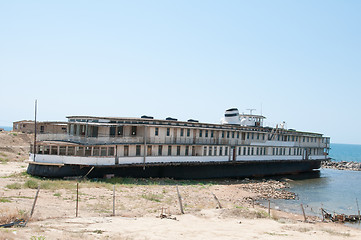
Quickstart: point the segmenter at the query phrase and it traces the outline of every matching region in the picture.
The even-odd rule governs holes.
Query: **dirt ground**
[[[33,215],[25,227],[9,228],[0,229],[0,239],[125,239],[129,240],[136,239],[325,239],[360,239],[361,231],[340,224],[324,223],[315,218],[310,218],[308,223],[303,222],[303,216],[283,212],[272,209],[268,216],[268,210],[256,204],[254,208],[252,199],[265,198],[290,198],[294,196],[281,188],[287,187],[287,182],[252,180],[177,181],[169,179],[136,179],[84,180],[79,182],[75,180],[54,180],[35,178],[26,174],[28,151],[31,135],[0,132],[0,141],[0,179],[0,224],[16,217],[28,217],[39,185],[40,189]],[[181,196],[184,214],[181,214],[177,190],[177,185]],[[76,217],[76,209],[77,183],[79,187],[78,217]],[[113,216],[113,198],[115,209],[115,216]],[[115,198],[112,197],[115,189]]]

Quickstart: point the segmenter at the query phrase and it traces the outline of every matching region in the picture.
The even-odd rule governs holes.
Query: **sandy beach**
[[[41,186],[33,214],[26,227],[0,229],[0,239],[164,239],[324,239],[360,239],[361,231],[341,224],[325,222],[313,217],[308,217],[308,222],[304,222],[303,216],[271,209],[270,216],[267,209],[253,203],[252,199],[292,198],[294,194],[287,192],[287,181],[261,180],[231,180],[177,181],[170,179],[135,179],[85,180],[81,181],[71,180],[54,180],[34,178],[25,173],[27,165],[27,153],[32,136],[2,132],[0,136],[0,153],[1,157],[0,172],[0,213],[2,224],[16,217],[28,217],[37,191],[37,186]],[[177,185],[181,196],[185,214],[181,214],[177,191]],[[76,188],[78,182],[79,189],[78,217],[76,217]],[[113,188],[115,192],[115,216],[113,216]]]

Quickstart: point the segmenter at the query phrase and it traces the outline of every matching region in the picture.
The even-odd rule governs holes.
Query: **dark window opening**
[[[136,145],[136,156],[140,156],[141,154],[141,146],[140,145]]]
[[[136,126],[132,126],[131,131],[131,135],[133,136],[137,135],[137,127]]]
[[[118,126],[117,129],[117,135],[119,136],[123,136],[123,126]]]

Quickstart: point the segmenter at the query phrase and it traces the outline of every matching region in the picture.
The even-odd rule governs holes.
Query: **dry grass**
[[[5,224],[10,223],[18,219],[25,218],[26,218],[26,213],[23,211],[19,211],[18,209],[12,208],[8,208],[2,207],[4,208],[0,208],[0,224]]]

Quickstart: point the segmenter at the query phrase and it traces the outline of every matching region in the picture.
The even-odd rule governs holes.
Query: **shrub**
[[[21,189],[21,184],[19,183],[12,183],[14,184],[10,184],[6,185],[6,188],[11,189]]]
[[[36,181],[32,180],[29,180],[24,183],[24,187],[32,189],[37,189],[38,187],[38,183]]]

